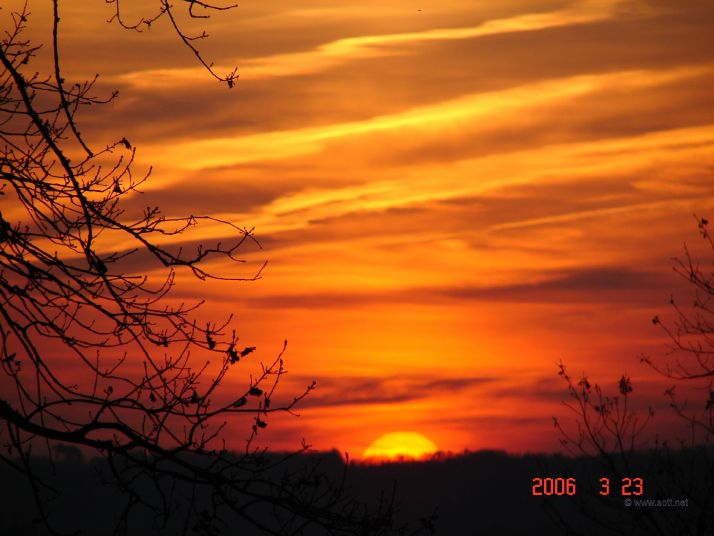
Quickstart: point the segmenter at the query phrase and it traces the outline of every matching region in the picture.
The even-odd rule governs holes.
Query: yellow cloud
[[[169,145],[146,146],[145,151],[156,164],[166,163],[193,170],[267,160],[283,159],[320,152],[335,140],[388,131],[400,131],[410,128],[447,128],[455,121],[495,121],[504,122],[532,108],[614,88],[641,89],[712,72],[711,66],[680,68],[664,72],[647,70],[579,76],[529,84],[507,90],[473,94],[433,105],[414,108],[403,112],[375,117],[367,120],[242,136],[205,139]]]

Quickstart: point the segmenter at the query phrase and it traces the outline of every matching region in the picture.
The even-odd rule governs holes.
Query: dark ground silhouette
[[[366,465],[352,464],[347,468],[346,485],[351,494],[370,503],[388,499],[394,491],[398,521],[409,521],[412,527],[431,524],[430,516],[435,510],[434,533],[443,536],[475,535],[592,534],[641,534],[643,516],[657,519],[660,526],[671,527],[680,534],[712,534],[711,513],[702,512],[698,505],[702,493],[711,493],[712,476],[697,470],[698,464],[713,452],[702,449],[690,449],[681,451],[653,451],[635,454],[631,460],[632,476],[644,478],[645,491],[641,496],[631,496],[631,501],[646,499],[687,499],[688,506],[626,506],[619,482],[612,482],[609,497],[599,497],[599,478],[609,476],[596,459],[576,459],[553,455],[533,455],[515,456],[495,451],[483,451],[425,461]],[[53,503],[51,513],[57,527],[69,531],[81,529],[83,534],[96,535],[111,534],[126,502],[119,491],[101,484],[100,477],[108,471],[104,460],[85,460],[75,448],[69,447],[58,453],[53,470],[47,462],[41,464],[49,482],[62,492]],[[48,534],[37,521],[30,488],[23,476],[2,464],[0,471],[0,534],[18,536]],[[237,517],[212,518],[207,511],[203,525],[185,527],[180,510],[169,516],[170,526],[155,528],[151,512],[138,508],[129,520],[128,533],[140,536],[151,534],[258,534],[256,529],[242,525]],[[346,465],[336,452],[298,456],[290,462],[290,471],[301,465],[318,466],[318,470],[308,473],[325,475],[334,481],[341,479]],[[533,477],[576,478],[576,496],[533,497]],[[270,521],[272,513],[266,505],[264,512],[266,522]],[[206,497],[197,496],[196,501],[210,504]],[[150,498],[152,482],[147,482],[146,493]],[[177,489],[173,491],[179,495],[188,491]],[[284,465],[273,476],[286,469]],[[372,534],[367,527],[364,534]]]

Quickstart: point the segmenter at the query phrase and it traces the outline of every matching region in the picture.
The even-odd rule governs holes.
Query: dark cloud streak
[[[661,303],[661,297],[651,291],[658,288],[672,288],[673,277],[667,273],[633,269],[625,267],[592,267],[541,273],[539,280],[519,284],[480,286],[471,285],[434,287],[422,287],[377,293],[361,292],[296,294],[271,295],[247,298],[244,302],[250,308],[329,308],[344,308],[365,306],[383,303],[420,305],[439,303],[497,301],[513,302],[572,303],[580,301],[589,302]]]

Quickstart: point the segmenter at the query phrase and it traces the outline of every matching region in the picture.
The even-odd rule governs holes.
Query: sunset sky
[[[86,109],[79,118],[84,134],[98,146],[125,136],[138,148],[138,169],[155,168],[144,194],[129,200],[128,213],[158,203],[168,215],[209,214],[254,229],[263,249],[245,249],[245,276],[267,259],[262,279],[251,283],[179,284],[176,291],[187,300],[205,298],[211,314],[234,313],[241,339],[258,347],[257,359],[269,360],[288,339],[288,373],[281,387],[286,399],[315,377],[319,388],[302,404],[301,416],[276,418],[266,437],[275,448],[294,448],[303,437],[319,449],[337,448],[358,457],[378,436],[395,431],[421,433],[447,452],[491,447],[516,452],[558,449],[551,415],[565,416],[566,393],[555,364],[562,359],[576,376],[585,372],[596,382],[613,386],[623,372],[632,375],[635,392],[664,407],[663,382],[638,360],[641,354],[661,355],[665,342],[650,320],[654,314],[667,317],[669,295],[687,291],[670,269],[684,242],[699,244],[694,214],[714,216],[714,6],[706,0],[468,0],[359,2],[354,0],[245,0],[232,12],[214,15],[202,51],[223,73],[238,65],[239,83],[232,91],[212,79],[162,22],[140,35],[107,23],[113,8],[101,1],[63,3],[61,39],[67,79],[80,79],[100,73],[98,93],[119,89],[119,99],[107,107]],[[38,36],[47,17],[43,2],[29,2]],[[186,240],[225,238],[223,228],[207,226]]]

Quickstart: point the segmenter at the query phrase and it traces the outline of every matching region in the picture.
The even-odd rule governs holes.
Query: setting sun
[[[424,458],[437,452],[438,448],[436,444],[421,434],[412,432],[392,432],[384,435],[373,441],[365,451],[363,455],[364,459],[374,459],[393,460],[402,458],[415,459]]]

